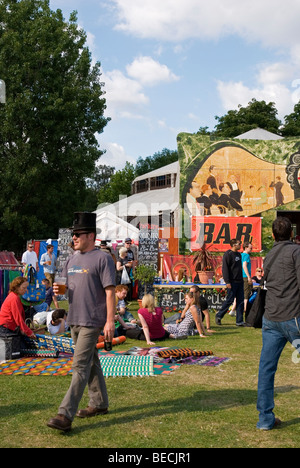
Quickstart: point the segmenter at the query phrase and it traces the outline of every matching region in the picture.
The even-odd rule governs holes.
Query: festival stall
[[[9,289],[9,285],[12,280],[16,277],[21,275],[21,266],[17,260],[13,252],[5,251],[1,251],[0,254],[0,307],[3,302],[7,296]]]
[[[299,138],[287,139],[256,129],[246,134],[230,139],[212,139],[207,135],[181,133],[177,137],[180,169],[179,203],[181,207],[181,216],[174,218],[174,228],[178,235],[179,255],[172,255],[162,249],[159,253],[159,276],[163,280],[154,285],[155,294],[160,304],[167,310],[182,308],[184,304],[184,291],[194,283],[198,285],[207,299],[210,307],[216,310],[221,307],[226,291],[224,284],[219,284],[222,273],[222,259],[224,252],[230,248],[230,240],[236,238],[243,243],[250,242],[253,247],[251,258],[251,276],[255,275],[256,267],[263,267],[263,259],[273,245],[272,230],[272,222],[279,216],[286,216],[292,221],[295,237],[300,235],[300,213],[299,209],[300,193],[300,163]],[[214,257],[214,265],[210,269],[214,278],[206,281],[195,282],[198,272],[193,261],[193,254],[197,254],[203,245],[208,246]],[[180,272],[184,270],[186,277],[184,283],[176,281]],[[164,244],[168,245],[167,238]]]

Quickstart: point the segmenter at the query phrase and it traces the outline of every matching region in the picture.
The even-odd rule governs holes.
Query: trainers
[[[97,408],[87,407],[87,408],[79,410],[76,415],[77,417],[82,418],[87,418],[92,417],[98,415],[103,415],[108,413],[108,409],[107,408],[101,409],[102,408]]]
[[[53,418],[48,421],[47,426],[54,429],[60,430],[64,432],[67,432],[71,430],[72,421],[67,418],[66,416],[59,414],[57,416]]]
[[[219,317],[215,316],[215,323],[218,325],[222,325],[221,320]]]

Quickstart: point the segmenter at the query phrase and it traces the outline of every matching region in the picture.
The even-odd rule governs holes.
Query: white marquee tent
[[[125,238],[130,237],[133,241],[137,242],[139,237],[139,229],[133,226],[109,211],[103,211],[99,212],[96,212],[97,240],[109,240],[112,242],[120,241],[120,240],[124,242]]]

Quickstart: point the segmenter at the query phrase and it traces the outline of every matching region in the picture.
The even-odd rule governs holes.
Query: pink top
[[[148,326],[150,335],[150,339],[153,340],[163,338],[165,334],[165,330],[162,325],[162,318],[163,312],[161,308],[157,307],[155,309],[155,313],[152,313],[147,310],[149,309],[143,308],[138,310],[138,314],[140,314],[145,320]]]

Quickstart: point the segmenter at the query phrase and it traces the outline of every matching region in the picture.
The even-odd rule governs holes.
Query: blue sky
[[[221,116],[231,109],[236,109],[239,104],[246,105],[252,98],[275,102],[281,119],[293,111],[294,106],[300,99],[300,30],[298,22],[300,15],[300,0],[209,0],[117,0],[50,0],[51,9],[61,9],[67,21],[71,11],[78,10],[78,24],[87,32],[87,42],[94,61],[101,61],[107,104],[106,115],[112,119],[99,137],[100,146],[107,151],[99,162],[122,169],[127,161],[134,164],[139,156],[146,157],[164,149],[177,149],[176,136],[183,131],[194,133],[201,127],[213,129],[216,124],[215,115]]]

